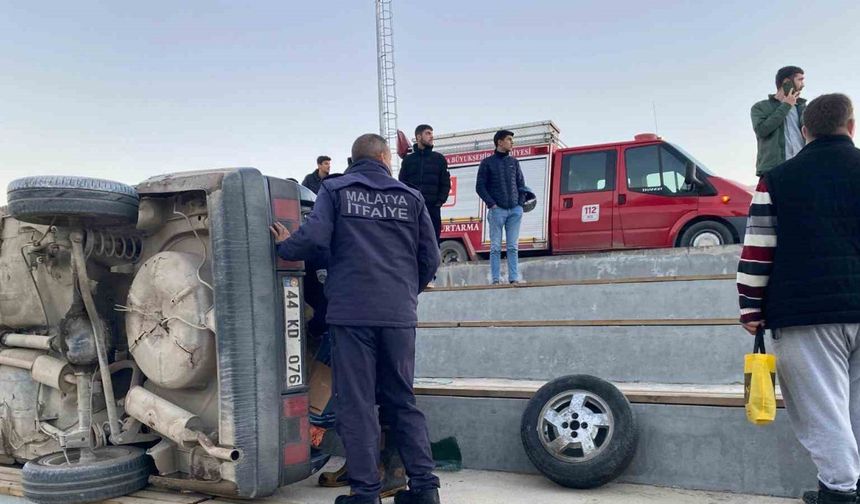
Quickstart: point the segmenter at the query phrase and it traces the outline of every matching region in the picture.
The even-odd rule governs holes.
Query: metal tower
[[[392,19],[392,0],[375,0],[376,8],[377,53],[378,73],[379,115],[380,135],[386,138],[392,151],[392,171],[395,176],[399,170],[400,160],[396,153],[397,139],[397,107]]]

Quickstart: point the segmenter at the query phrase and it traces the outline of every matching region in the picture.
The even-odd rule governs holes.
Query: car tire
[[[47,225],[96,227],[135,224],[138,216],[139,196],[133,187],[113,181],[83,177],[63,176],[33,176],[15,180],[9,184],[7,191],[8,207],[9,213],[18,220],[29,223]]]
[[[97,460],[79,464],[80,450],[74,449],[68,450],[67,454],[72,463],[68,463],[65,455],[61,452],[44,456],[26,463],[22,472],[22,484],[25,497],[39,504],[77,504],[101,501],[126,495],[142,489],[147,486],[152,467],[143,449],[127,446],[107,446],[93,451]]]
[[[601,486],[613,480],[627,468],[635,453],[638,437],[638,430],[632,410],[626,397],[611,383],[590,375],[570,375],[553,380],[541,387],[529,402],[523,414],[521,424],[521,438],[526,454],[538,470],[549,479],[565,487],[584,489]]]
[[[467,262],[469,259],[466,249],[460,242],[453,240],[444,240],[440,246],[440,252],[442,264]]]
[[[700,221],[688,227],[681,236],[679,243],[679,247],[703,247],[710,246],[727,245],[735,243],[734,237],[728,226],[716,221]]]

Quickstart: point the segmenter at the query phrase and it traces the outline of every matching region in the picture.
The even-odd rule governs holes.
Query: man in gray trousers
[[[851,100],[843,94],[829,94],[813,99],[804,113],[803,135],[808,143],[797,155],[761,177],[752,201],[737,277],[742,324],[753,335],[761,325],[773,330],[773,350],[777,357],[777,371],[790,422],[799,441],[809,451],[818,470],[819,490],[803,494],[805,503],[856,503],[857,481],[860,476],[860,312],[860,152],[852,142],[855,124]]]

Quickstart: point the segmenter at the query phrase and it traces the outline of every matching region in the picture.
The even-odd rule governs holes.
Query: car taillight
[[[308,415],[309,405],[307,394],[297,394],[283,397],[283,416],[282,421],[285,426],[283,444],[283,465],[291,465],[305,463],[310,459],[310,427]]]
[[[283,407],[284,417],[290,418],[299,417],[307,417],[309,410],[309,401],[307,395],[303,394],[293,395],[284,398],[284,402]]]
[[[291,222],[297,226],[301,218],[300,205],[300,201],[293,199],[281,199],[277,198],[273,200],[273,214],[276,220],[280,220],[282,222]]]

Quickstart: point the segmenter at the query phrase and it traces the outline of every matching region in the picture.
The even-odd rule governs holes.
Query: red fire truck
[[[492,135],[499,129],[508,129],[515,133],[513,154],[520,162],[526,184],[538,197],[537,208],[523,216],[518,249],[527,252],[554,254],[621,249],[673,247],[699,247],[738,243],[742,240],[752,193],[739,183],[714,175],[683,149],[654,134],[637,134],[633,140],[567,148],[559,141],[559,128],[551,120],[500,128],[491,128],[436,136],[435,149],[446,156],[451,174],[451,191],[442,211],[442,262],[472,261],[489,252],[489,230],[486,224],[487,208],[474,191],[479,161],[493,153]]]

